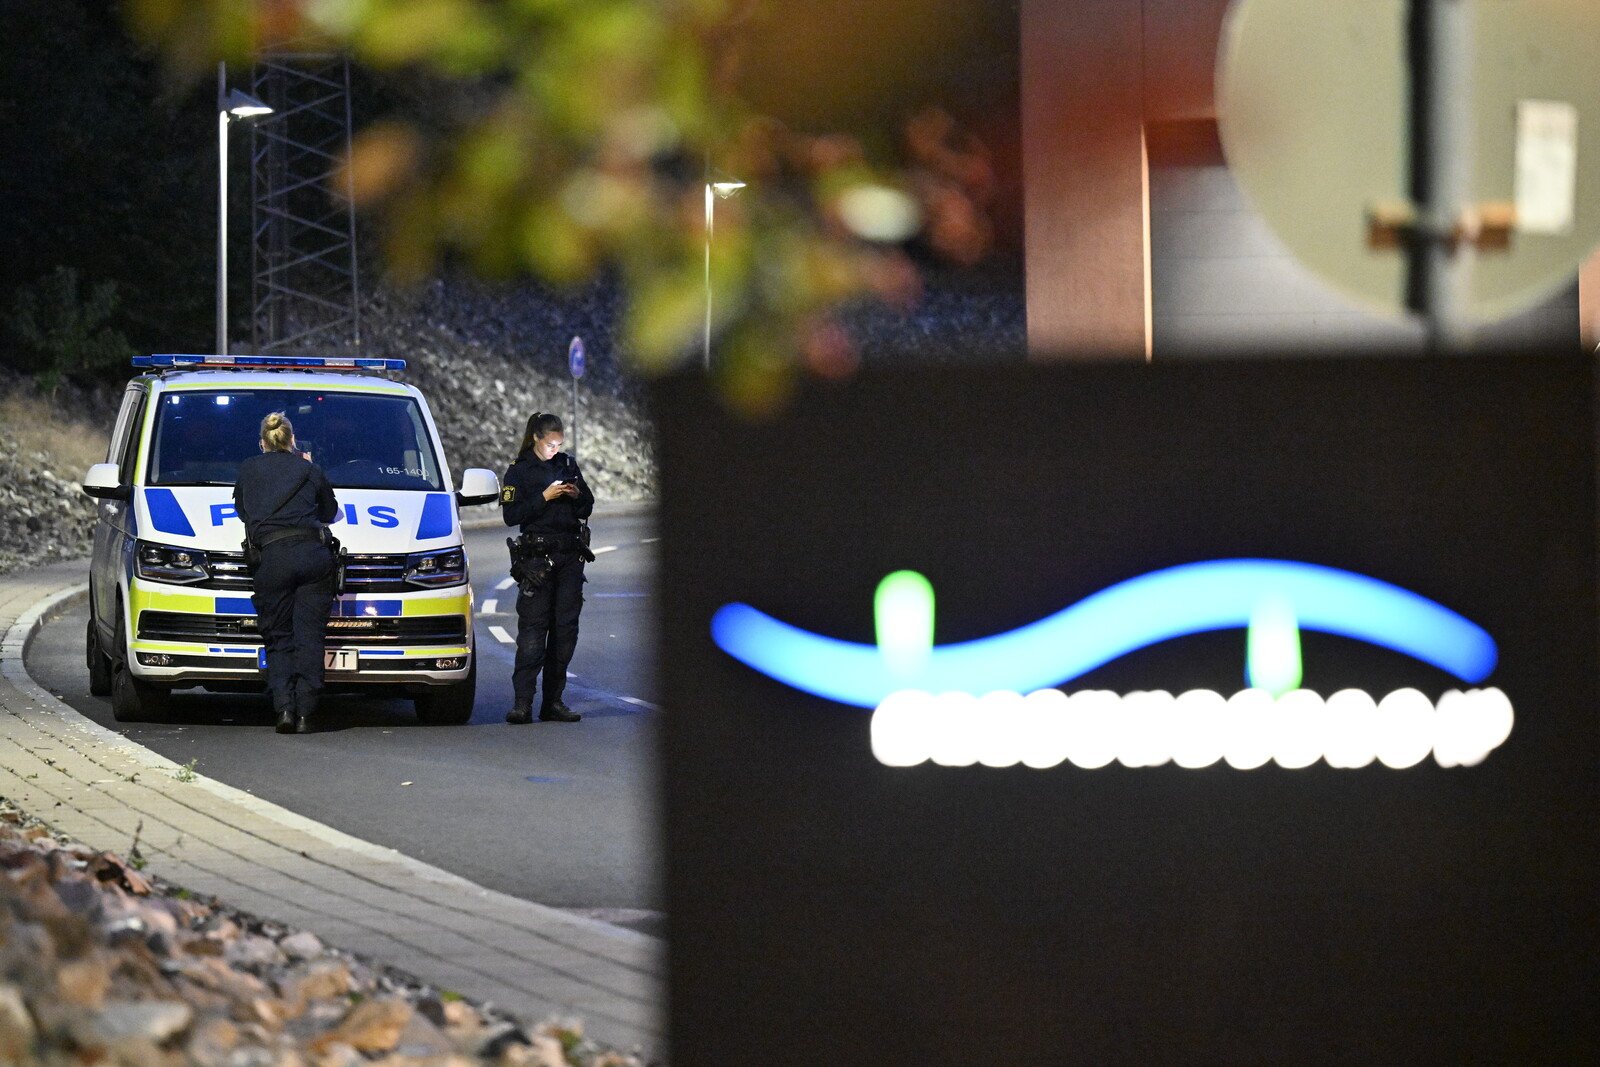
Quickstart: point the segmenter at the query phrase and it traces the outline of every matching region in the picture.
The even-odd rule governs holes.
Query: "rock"
[[[146,946],[156,957],[171,957],[184,950],[185,941],[182,937],[158,932],[149,935],[145,941]],[[206,946],[207,951],[203,950],[200,954],[220,957],[221,953],[212,946]],[[195,942],[200,945],[204,942]]]
[[[276,1050],[258,1045],[251,1045],[238,1048],[227,1058],[226,1067],[277,1067],[287,1050]]]
[[[339,998],[354,990],[349,968],[341,960],[324,958],[306,963],[297,964],[287,973],[274,980],[281,998],[295,1007],[295,1014],[301,1013],[312,1000]]]
[[[6,932],[5,938],[0,940],[0,975],[31,968],[48,969],[54,965],[56,958],[55,945],[47,930],[41,924],[26,922],[12,922]]]
[[[636,1067],[636,1061],[584,1045],[569,1064],[562,1050],[571,1043],[561,1032],[543,1026],[532,1041],[517,1025],[451,995],[441,995],[396,971],[342,957],[309,933],[291,935],[278,924],[241,916],[221,917],[221,905],[174,898],[162,884],[140,897],[104,856],[29,830],[39,827],[16,819],[0,799],[0,1067],[468,1067]]]
[[[67,911],[96,922],[104,911],[105,900],[97,884],[82,877],[57,881],[54,887],[55,894]]]
[[[334,1027],[348,1016],[353,1006],[351,1000],[346,998],[313,1001],[308,1006],[301,1019],[302,1026],[320,1032]]]
[[[56,971],[56,990],[59,997],[67,1003],[88,1008],[98,1007],[103,1003],[111,981],[111,975],[104,961],[97,958],[70,961],[62,964]]]
[[[275,1004],[268,995],[266,984],[251,974],[228,967],[223,960],[216,958],[180,958],[168,962],[172,971],[197,988],[222,997],[238,1021],[260,1017],[257,1001],[265,1001]],[[273,1021],[279,1020],[279,1014],[274,1010],[272,1016]]]
[[[394,1048],[414,1015],[411,1005],[404,1000],[394,999],[364,1000],[350,1012],[338,1026],[310,1042],[308,1047],[315,1053],[331,1044],[342,1043],[365,1053],[388,1052]]]
[[[366,1061],[357,1050],[350,1045],[335,1041],[327,1044],[317,1053],[313,1055],[313,1064],[317,1067],[364,1067]]]
[[[223,943],[207,938],[186,938],[179,941],[179,946],[183,951],[192,956],[220,958],[225,955],[225,947]]]
[[[421,1012],[414,1012],[410,1017],[393,1050],[396,1055],[415,1058],[449,1057],[457,1053],[456,1045]]]
[[[324,945],[316,935],[309,932],[300,932],[281,940],[276,946],[292,960],[310,960],[321,956],[325,950]]]
[[[227,944],[223,952],[223,957],[229,964],[259,974],[268,969],[284,965],[288,959],[278,944],[265,937],[257,935],[246,935]]]
[[[230,1056],[238,1047],[240,1040],[239,1028],[231,1020],[213,1017],[195,1025],[185,1047],[186,1052],[193,1067],[232,1067]]]
[[[282,1000],[269,997],[258,997],[250,1002],[244,1017],[273,1030],[281,1029],[293,1017],[298,1007]]]
[[[571,1067],[560,1039],[551,1033],[537,1033],[530,1043],[507,1045],[495,1058],[498,1067]]]
[[[98,1011],[81,1016],[72,1028],[74,1038],[82,1045],[89,1047],[106,1047],[134,1040],[142,1040],[159,1045],[182,1033],[189,1025],[194,1011],[183,1001],[145,1001],[123,1000],[106,1002]]]
[[[449,1031],[475,1031],[482,1027],[482,1019],[477,1009],[467,1002],[457,999],[445,999],[435,995],[429,995],[418,1002],[417,1008],[434,1025]]]
[[[241,937],[241,929],[233,920],[222,914],[212,914],[199,925],[199,931],[208,937],[224,943],[231,942]]]
[[[36,1036],[36,1027],[19,990],[9,983],[0,983],[0,1063],[22,1063],[29,1052]]]
[[[491,1060],[499,1058],[503,1051],[509,1047],[530,1045],[530,1040],[520,1027],[510,1022],[501,1022],[486,1027],[480,1035],[478,1044],[473,1053],[482,1058]]]

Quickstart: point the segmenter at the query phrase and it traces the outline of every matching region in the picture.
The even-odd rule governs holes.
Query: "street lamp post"
[[[704,335],[704,367],[708,372],[711,367],[712,297],[711,274],[711,252],[714,223],[714,204],[717,199],[729,199],[745,187],[747,183],[740,181],[707,181],[705,185],[705,273],[706,305]]]
[[[216,295],[216,352],[220,355],[228,355],[227,323],[227,222],[228,126],[231,119],[247,119],[272,113],[273,109],[257,99],[237,89],[229,91],[226,84],[226,64],[222,61],[218,67],[218,97],[219,175]]]

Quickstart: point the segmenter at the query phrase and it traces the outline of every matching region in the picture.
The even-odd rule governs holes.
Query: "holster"
[[[555,565],[549,555],[554,549],[553,545],[544,544],[551,540],[524,534],[514,538],[508,538],[507,542],[510,558],[510,575],[517,584],[522,595],[534,595],[548,582]]]
[[[328,547],[333,559],[333,590],[336,595],[345,593],[349,553],[327,526],[323,526],[321,531],[324,544]]]
[[[576,549],[585,563],[592,563],[597,558],[590,548],[592,533],[587,520],[580,520]]]

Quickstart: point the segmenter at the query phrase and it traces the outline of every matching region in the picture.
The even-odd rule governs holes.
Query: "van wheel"
[[[134,677],[125,664],[119,664],[116,669],[112,690],[112,713],[116,721],[126,723],[151,721],[160,719],[170,710],[171,702],[170,689],[144,682]]]
[[[97,625],[92,608],[87,628],[86,641],[86,664],[88,669],[90,694],[97,696],[111,695],[113,687],[114,665],[112,659],[101,647]]]
[[[111,693],[113,718],[119,722],[139,722],[157,719],[170,710],[170,689],[145,682],[134,677],[126,661],[127,647],[125,636],[125,625],[119,601],[118,607]]]
[[[475,703],[476,657],[474,657],[467,676],[463,681],[448,686],[435,688],[426,694],[414,698],[414,705],[417,717],[422,723],[432,725],[460,725],[468,723],[471,719]]]

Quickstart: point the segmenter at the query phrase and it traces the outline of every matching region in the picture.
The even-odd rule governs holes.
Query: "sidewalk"
[[[176,764],[90,721],[34,684],[24,671],[23,654],[29,637],[54,610],[81,610],[87,563],[76,561],[0,577],[0,794],[90,847],[126,853],[135,836],[154,873],[193,892],[217,896],[234,907],[313,932],[332,944],[407,971],[439,987],[494,1004],[531,1024],[551,1015],[582,1018],[588,1035],[619,1048],[640,1047],[649,1056],[663,1054],[663,945],[655,938],[500,894],[392,851],[369,844],[202,776],[183,783]]]

